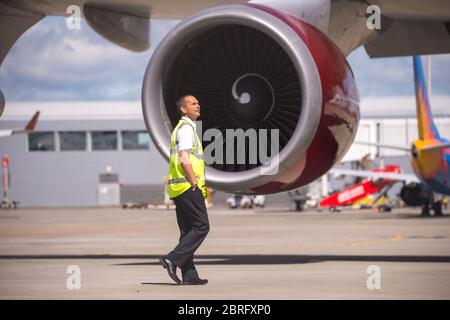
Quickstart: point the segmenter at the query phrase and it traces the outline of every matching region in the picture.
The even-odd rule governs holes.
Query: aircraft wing
[[[414,182],[419,183],[420,181],[415,174],[410,174],[393,173],[387,172],[377,172],[360,170],[340,169],[330,169],[330,173],[336,176],[346,175],[347,176],[354,176],[366,178],[379,179],[387,179],[397,181],[402,181],[408,183]]]
[[[34,131],[34,129],[37,123],[40,113],[41,112],[37,111],[23,129],[4,129],[0,130],[0,138],[6,137],[9,136],[16,134],[21,134],[28,133]]]
[[[364,145],[373,146],[390,149],[394,149],[398,150],[409,151],[411,150],[411,148],[406,146],[396,145],[380,143],[376,143],[357,141],[352,142],[355,144],[360,144]]]
[[[448,142],[446,143],[437,145],[433,145],[422,148],[421,151],[432,151],[439,150],[443,149],[450,148],[450,142]]]
[[[383,18],[381,22],[381,28],[375,38],[364,45],[367,52],[370,57],[386,57],[448,53],[450,52],[450,21],[449,17],[450,11],[450,1],[442,0],[427,0],[423,1],[417,0],[369,0],[368,3],[378,5],[381,9],[381,14]]]

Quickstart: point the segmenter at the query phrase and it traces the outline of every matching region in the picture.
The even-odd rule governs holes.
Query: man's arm
[[[191,150],[182,150],[180,151],[179,152],[179,158],[187,178],[189,182],[192,186],[192,189],[195,189],[197,186],[197,180],[194,174],[192,166],[189,155],[190,155]]]

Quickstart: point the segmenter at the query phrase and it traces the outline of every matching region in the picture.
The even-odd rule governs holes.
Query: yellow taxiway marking
[[[345,245],[349,246],[353,246],[351,247],[360,246],[365,246],[377,244],[388,243],[396,242],[401,240],[405,238],[401,235],[395,235],[394,237],[385,239],[381,239],[371,240],[360,242],[352,242]]]

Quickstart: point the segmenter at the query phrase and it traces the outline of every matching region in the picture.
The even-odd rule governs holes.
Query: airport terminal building
[[[10,198],[19,201],[21,207],[95,206],[102,203],[116,202],[121,193],[115,187],[119,184],[131,188],[150,184],[158,185],[158,195],[162,198],[162,180],[167,171],[167,164],[152,144],[144,124],[140,102],[130,102],[18,103],[8,104],[0,124],[2,128],[21,128],[36,110],[40,110],[41,114],[34,133],[26,135],[17,135],[1,139],[1,156],[7,154],[10,160]],[[112,168],[112,180],[104,176],[108,167]],[[155,199],[156,195],[147,195]]]
[[[122,102],[15,102],[7,103],[4,114],[0,120],[0,129],[22,128],[37,109],[42,112],[34,133],[7,137],[0,140],[0,156],[8,155],[10,162],[10,183],[9,198],[20,202],[20,207],[42,207],[93,206],[124,203],[130,201],[155,203],[163,201],[163,179],[167,175],[168,165],[152,143],[149,137],[144,123],[140,101]],[[356,139],[362,141],[407,145],[418,136],[415,113],[415,97],[397,97],[363,98],[361,102],[361,119]],[[450,96],[438,96],[430,98],[436,124],[442,137],[450,137]],[[369,153],[373,156],[409,156],[403,151],[394,151],[354,144],[343,160],[355,160]],[[405,167],[405,172],[409,172],[410,168]]]

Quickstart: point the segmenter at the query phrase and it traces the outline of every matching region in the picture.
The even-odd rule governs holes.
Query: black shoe
[[[199,279],[185,280],[180,284],[185,285],[204,285],[208,283],[208,281],[207,279],[203,279],[197,278]]]
[[[181,284],[181,280],[178,277],[176,273],[176,265],[166,258],[162,258],[159,260],[162,265],[167,271],[169,275],[177,284]]]

